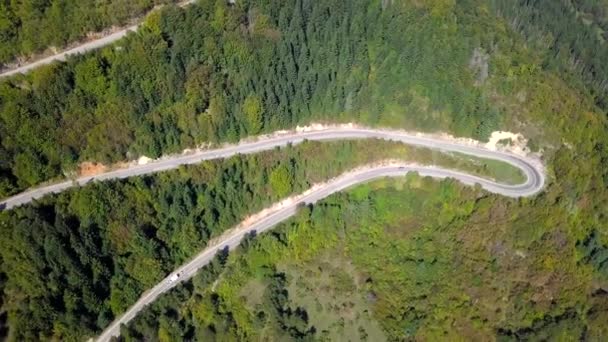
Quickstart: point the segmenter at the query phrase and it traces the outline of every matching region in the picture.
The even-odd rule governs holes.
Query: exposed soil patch
[[[97,175],[103,173],[107,171],[108,167],[101,163],[85,162],[84,162],[79,165],[79,173],[78,171],[79,176],[92,176]]]

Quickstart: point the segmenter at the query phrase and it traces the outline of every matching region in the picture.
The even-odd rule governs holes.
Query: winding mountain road
[[[120,336],[120,326],[129,322],[147,305],[151,303],[161,294],[171,289],[179,283],[191,278],[198,270],[209,263],[217,252],[225,248],[234,249],[246,234],[251,232],[262,233],[295,214],[300,204],[311,204],[343,189],[378,178],[403,176],[410,172],[416,172],[423,176],[429,176],[437,178],[453,178],[467,185],[479,184],[488,191],[510,197],[522,197],[535,195],[542,190],[545,182],[543,165],[536,159],[500,151],[493,151],[477,145],[461,144],[451,141],[397,131],[379,129],[346,127],[341,126],[301,132],[281,133],[211,150],[201,151],[191,154],[166,157],[143,165],[137,165],[122,169],[30,190],[0,202],[0,206],[4,205],[8,209],[26,203],[50,193],[60,192],[77,185],[83,185],[91,181],[100,181],[148,174],[176,168],[181,165],[198,163],[202,161],[229,157],[238,154],[250,154],[290,144],[297,144],[306,140],[323,141],[357,139],[380,139],[401,142],[406,144],[448,152],[456,152],[477,157],[502,161],[519,168],[527,178],[523,184],[509,185],[452,170],[429,166],[422,166],[406,163],[365,167],[345,174],[326,183],[314,187],[304,193],[260,213],[219,237],[192,260],[177,269],[154,287],[143,294],[141,298],[121,316],[116,319],[97,339],[97,341],[108,341],[114,336]],[[176,281],[170,280],[173,275],[180,275]]]
[[[198,270],[210,263],[218,252],[226,248],[231,249],[236,248],[247,234],[254,232],[258,234],[266,231],[296,214],[299,206],[303,204],[312,204],[332,194],[357,184],[384,177],[396,177],[403,176],[410,172],[417,172],[422,176],[429,176],[439,178],[454,177],[466,184],[473,185],[482,181],[484,179],[445,169],[403,164],[364,168],[356,171],[347,173],[331,181],[298,196],[284,205],[274,210],[268,210],[256,220],[249,220],[215,239],[217,241],[206,248],[192,260],[178,268],[155,286],[142,295],[138,301],[108,327],[102,333],[97,339],[98,342],[110,341],[112,337],[120,336],[120,328],[122,324],[126,324],[133,319],[146,306],[152,303],[160,295],[168,291],[180,283],[193,277]],[[171,281],[171,275],[178,274],[179,278],[175,281]]]
[[[516,185],[503,184],[464,173],[441,168],[408,164],[376,166],[371,166],[347,173],[318,187],[314,188],[271,210],[264,211],[256,220],[249,220],[222,235],[189,262],[181,266],[154,287],[143,294],[139,300],[102,332],[96,341],[108,341],[113,337],[120,335],[120,326],[129,322],[147,305],[151,303],[161,294],[168,291],[179,283],[189,279],[201,268],[208,264],[219,250],[236,248],[246,234],[253,232],[260,233],[270,229],[295,214],[300,204],[312,204],[330,195],[355,185],[379,178],[404,176],[409,172],[416,172],[423,176],[429,176],[437,178],[454,178],[467,185],[480,184],[485,190],[510,197],[520,197],[531,196],[541,191],[546,181],[542,165],[538,160],[504,152],[488,150],[479,146],[458,144],[454,142],[395,131],[363,128],[349,128],[339,127],[313,131],[289,133],[224,147],[217,149],[197,152],[193,154],[167,157],[144,165],[136,165],[94,176],[81,177],[75,180],[66,181],[30,190],[6,199],[0,202],[0,209],[10,209],[52,193],[57,193],[78,185],[84,185],[92,181],[100,181],[123,178],[159,172],[176,168],[181,165],[198,163],[202,161],[229,157],[238,154],[251,154],[281,146],[300,143],[305,140],[323,141],[353,139],[381,139],[395,141],[415,146],[450,152],[457,152],[477,157],[502,161],[521,169],[527,178],[524,183]],[[1,73],[0,78],[28,72],[40,66],[57,61],[65,61],[68,56],[85,53],[110,44],[137,30],[140,23],[101,38],[62,52]],[[190,4],[195,0],[187,0],[178,5],[183,6]],[[176,281],[171,281],[171,275],[180,275]]]
[[[165,157],[143,165],[133,165],[129,167],[108,172],[93,176],[86,176],[41,187],[32,189],[0,201],[0,208],[10,209],[16,206],[27,203],[51,193],[57,193],[78,185],[84,185],[92,181],[100,181],[130,177],[170,170],[186,164],[195,164],[205,160],[221,159],[239,154],[250,154],[272,149],[276,147],[300,143],[305,140],[320,141],[363,139],[380,139],[400,142],[410,145],[449,152],[456,152],[477,157],[502,161],[521,169],[526,177],[526,182],[516,185],[503,184],[480,178],[475,178],[475,182],[479,184],[488,191],[511,197],[520,197],[533,195],[540,191],[544,184],[544,171],[542,165],[538,160],[505,152],[489,150],[480,146],[460,144],[451,141],[398,131],[382,129],[343,127],[343,126],[308,131],[279,134],[268,137],[263,137],[253,141],[243,141],[234,145],[229,145],[216,149],[200,151],[190,154]],[[452,177],[464,182],[473,179],[469,175],[445,169],[441,174],[445,177]]]

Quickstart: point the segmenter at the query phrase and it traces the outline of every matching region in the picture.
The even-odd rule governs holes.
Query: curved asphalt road
[[[122,30],[113,33],[101,38],[85,43],[73,48],[59,53],[24,65],[4,72],[0,73],[0,78],[5,77],[9,77],[18,74],[24,74],[40,66],[48,64],[57,61],[65,61],[68,56],[78,54],[82,54],[102,47],[110,44],[122,38],[132,31],[136,31],[141,23],[130,26]],[[188,0],[177,4],[177,5],[183,7],[197,0]]]
[[[305,140],[325,141],[355,139],[368,139],[373,138],[400,142],[411,145],[449,152],[457,152],[478,157],[506,162],[522,170],[527,179],[524,183],[517,185],[508,185],[477,178],[476,182],[488,191],[511,197],[531,196],[540,191],[544,185],[544,172],[542,166],[537,160],[499,151],[493,151],[480,147],[460,144],[448,141],[426,137],[422,137],[398,131],[364,128],[353,128],[338,127],[320,130],[284,134],[251,142],[245,142],[216,149],[196,152],[192,154],[166,157],[143,165],[136,165],[126,168],[104,173],[99,175],[83,177],[29,190],[1,201],[0,208],[10,209],[51,193],[57,193],[78,185],[84,185],[91,181],[100,181],[148,174],[173,169],[185,164],[195,164],[205,160],[210,160],[224,158],[239,154],[249,154],[272,149],[278,146],[300,143]],[[452,177],[465,182],[471,179],[468,175],[448,170],[443,170],[444,177]]]
[[[408,164],[372,167],[345,174],[299,197],[297,201],[263,215],[256,221],[238,229],[229,231],[217,239],[218,243],[211,245],[189,262],[174,271],[180,275],[176,282],[169,282],[170,275],[144,294],[127,312],[117,319],[98,337],[97,341],[108,341],[114,336],[119,336],[121,324],[125,324],[135,317],[141,309],[152,302],[161,294],[169,290],[178,283],[190,278],[201,268],[210,262],[220,249],[236,247],[248,232],[262,233],[295,214],[300,203],[310,204],[351,186],[382,177],[402,176],[410,172],[417,172],[421,175],[439,178],[452,177],[467,185],[479,184],[488,191],[510,197],[532,196],[542,190],[545,180],[543,167],[537,160],[499,151],[493,151],[470,145],[463,145],[448,141],[409,134],[403,132],[377,129],[336,127],[320,130],[282,134],[278,136],[261,138],[257,141],[245,142],[217,149],[198,152],[193,154],[168,157],[145,165],[139,165],[94,176],[80,178],[74,181],[68,181],[28,191],[4,200],[0,204],[9,209],[50,193],[59,192],[77,185],[83,185],[93,180],[104,180],[128,177],[158,172],[175,168],[181,165],[198,163],[204,160],[223,158],[239,154],[249,154],[310,140],[320,141],[373,138],[396,141],[412,145],[450,152],[457,152],[478,157],[503,161],[521,169],[526,176],[526,182],[516,185],[506,185],[464,173],[436,167],[419,166]]]
[[[345,188],[377,178],[402,176],[410,172],[417,172],[421,175],[439,178],[451,177],[469,185],[479,184],[488,191],[511,197],[530,196],[540,192],[544,185],[544,171],[538,161],[503,152],[492,151],[477,147],[464,145],[392,131],[351,128],[332,128],[327,130],[288,134],[283,136],[262,139],[256,142],[249,142],[187,156],[177,157],[128,170],[117,171],[113,174],[105,177],[110,178],[121,177],[165,170],[184,164],[196,163],[202,160],[227,157],[239,153],[252,153],[306,140],[327,140],[373,138],[398,141],[409,144],[447,151],[458,152],[479,157],[504,161],[522,170],[528,179],[520,185],[505,185],[467,174],[441,168],[410,165],[406,164],[400,165],[372,167],[345,174],[319,188],[300,196],[297,201],[263,215],[256,221],[238,229],[229,231],[217,239],[218,243],[206,248],[197,256],[189,262],[175,270],[173,274],[179,274],[179,279],[175,282],[169,281],[170,275],[144,294],[127,312],[117,319],[98,337],[97,341],[108,341],[114,336],[120,336],[120,324],[126,324],[136,316],[138,312],[151,303],[161,294],[169,290],[181,282],[191,278],[198,270],[209,263],[217,252],[227,247],[231,249],[236,247],[244,236],[251,232],[262,233],[295,214],[300,203],[311,204]]]
[[[421,175],[439,178],[453,177],[466,184],[473,185],[479,182],[484,187],[492,185],[488,181],[481,178],[440,168],[406,165],[408,164],[368,168],[346,174],[303,196],[299,196],[298,200],[277,210],[270,212],[242,229],[238,229],[228,232],[217,239],[218,243],[206,248],[202,252],[189,262],[175,270],[172,274],[179,274],[179,279],[174,282],[169,281],[171,274],[150,290],[143,294],[141,298],[120,317],[113,322],[97,339],[97,341],[109,341],[112,337],[120,335],[120,325],[126,324],[136,316],[145,306],[150,304],[161,294],[168,291],[179,283],[187,280],[194,276],[197,271],[209,263],[217,253],[225,248],[232,249],[239,245],[244,236],[252,232],[261,233],[294,215],[301,204],[312,204],[332,194],[354,185],[366,182],[376,178],[405,176],[408,172],[417,172]]]

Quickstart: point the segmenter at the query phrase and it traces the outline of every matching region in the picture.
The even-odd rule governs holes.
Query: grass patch
[[[456,152],[444,152],[423,148],[413,147],[405,145],[399,146],[386,146],[387,154],[392,157],[406,161],[415,162],[424,165],[433,165],[449,169],[461,171],[485,178],[493,179],[498,182],[514,185],[524,183],[526,178],[523,172],[519,169],[507,163],[496,160],[480,158]],[[398,143],[378,142],[388,144],[401,145]]]
[[[495,180],[509,184],[520,184],[526,181],[526,176],[520,169],[502,161],[480,158],[458,153],[453,153],[456,157],[457,163],[456,168],[464,170],[480,176],[490,177]]]
[[[372,308],[375,298],[363,276],[357,273],[354,267],[340,247],[328,251],[318,256],[309,262],[295,265],[289,264],[280,265],[279,268],[288,275],[289,282],[288,289],[293,306],[305,308],[309,315],[310,322],[317,330],[319,339],[323,341],[387,341],[386,337],[380,326],[372,316]]]

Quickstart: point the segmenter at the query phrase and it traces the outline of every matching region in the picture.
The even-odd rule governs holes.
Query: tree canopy
[[[187,8],[166,7],[149,17],[138,32],[107,48],[33,71],[30,75],[0,81],[0,152],[3,162],[0,166],[0,196],[14,193],[43,181],[69,174],[83,161],[114,162],[141,156],[156,157],[208,142],[233,141],[241,137],[323,119],[338,121],[354,120],[369,124],[388,124],[424,130],[449,130],[459,134],[483,139],[503,121],[500,109],[489,101],[490,92],[475,86],[474,75],[467,66],[470,55],[487,34],[470,27],[475,8],[464,7],[461,21],[447,20],[444,28],[438,15],[428,16],[435,8],[399,2],[387,7],[383,1],[351,2],[328,0],[311,2],[299,0],[250,2],[240,0],[233,6],[222,0],[202,0]]]
[[[188,8],[169,6],[149,16],[139,31],[104,49],[41,68],[30,74],[0,81],[0,197],[51,179],[71,175],[81,161],[113,163],[143,156],[156,157],[205,143],[226,141],[315,121],[360,123],[456,134],[481,139],[498,129],[523,133],[545,164],[548,176],[545,190],[535,198],[511,199],[490,195],[477,188],[465,188],[449,180],[438,182],[412,175],[393,182],[382,180],[302,209],[299,216],[276,231],[245,241],[242,257],[222,256],[192,282],[166,295],[124,330],[125,339],[249,339],[262,332],[278,339],[406,339],[599,340],[606,336],[607,297],[608,124],[604,102],[605,1],[496,1],[274,0],[246,1],[201,0]],[[440,154],[426,153],[375,141],[323,144],[305,143],[299,147],[205,163],[145,177],[90,184],[0,214],[2,310],[0,330],[6,322],[12,340],[76,340],[96,334],[135,300],[142,292],[202,248],[207,241],[268,204],[360,164],[398,155],[427,164],[457,166],[487,176],[509,173],[499,165]],[[0,12],[1,38],[18,29]]]

